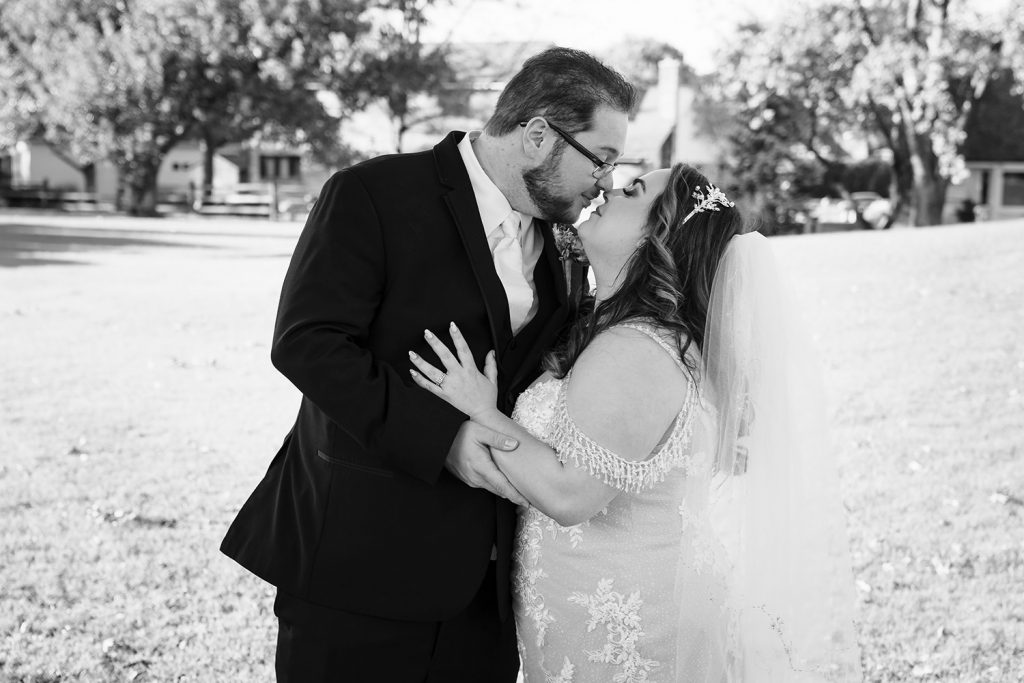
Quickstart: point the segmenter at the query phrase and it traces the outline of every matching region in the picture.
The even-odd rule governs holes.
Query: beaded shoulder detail
[[[571,373],[559,385],[549,440],[561,462],[569,462],[586,470],[606,484],[627,492],[637,492],[647,489],[664,480],[669,472],[688,463],[693,426],[693,417],[697,402],[697,389],[684,365],[671,345],[664,341],[652,325],[641,323],[624,323],[620,326],[637,330],[657,341],[676,361],[687,378],[687,393],[682,406],[673,423],[670,434],[660,447],[645,460],[637,461],[625,459],[597,443],[580,430],[568,411],[567,390]]]

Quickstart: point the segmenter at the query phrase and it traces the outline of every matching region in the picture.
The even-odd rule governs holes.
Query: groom
[[[452,132],[430,151],[376,158],[339,172],[326,183],[299,239],[283,284],[271,355],[273,363],[304,394],[295,425],[225,537],[221,551],[278,588],[275,610],[279,623],[276,668],[278,681],[514,681],[519,667],[508,587],[516,504],[525,502],[491,461],[489,448],[515,449],[515,441],[467,421],[468,417],[411,383],[409,350],[436,361],[424,339],[425,329],[447,336],[448,322],[456,321],[479,363],[494,348],[499,369],[499,408],[509,413],[518,394],[538,375],[539,360],[568,318],[570,308],[550,222],[573,222],[594,197],[611,187],[612,162],[621,154],[635,91],[622,77],[586,53],[555,47],[530,58],[506,86],[483,132]]]

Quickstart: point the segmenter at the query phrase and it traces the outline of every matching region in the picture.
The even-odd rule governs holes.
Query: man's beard
[[[565,147],[554,151],[544,163],[537,167],[523,172],[523,178],[526,189],[531,200],[537,207],[541,218],[550,222],[573,223],[579,218],[579,211],[574,211],[575,198],[567,198],[558,194],[561,188],[557,180],[557,169]]]

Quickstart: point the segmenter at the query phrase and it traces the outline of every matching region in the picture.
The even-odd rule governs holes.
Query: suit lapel
[[[480,218],[480,214],[469,178],[457,146],[464,133],[454,132],[433,148],[440,181],[449,188],[444,197],[469,259],[475,278],[483,296],[495,349],[503,349],[512,336],[507,296],[493,265],[493,260]]]
[[[469,178],[457,146],[465,133],[453,132],[433,148],[440,181],[449,188],[444,197],[469,259],[476,280],[484,299],[495,349],[499,351],[499,366],[502,359],[501,350],[507,349],[513,338],[506,292],[494,268],[493,259],[480,218],[479,211]],[[535,272],[537,295],[541,302],[537,315],[539,319],[523,330],[524,341],[531,347],[519,357],[523,359],[513,370],[508,386],[515,386],[537,367],[541,355],[552,342],[569,316],[569,304],[564,271],[557,249],[551,226],[547,222],[536,220],[543,238],[542,254],[535,269],[547,268],[546,277],[538,277],[540,273]]]

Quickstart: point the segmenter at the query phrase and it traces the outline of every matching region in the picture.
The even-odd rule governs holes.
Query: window
[[[1004,206],[1024,206],[1024,172],[1006,172],[1003,176],[1003,202]]]
[[[297,180],[300,176],[300,157],[297,155],[260,155],[260,178],[263,180]]]

